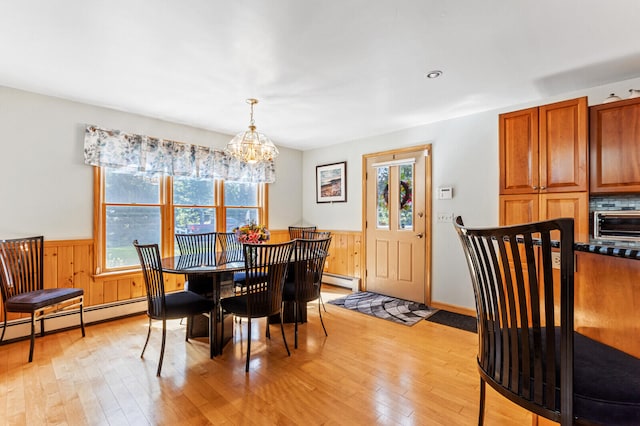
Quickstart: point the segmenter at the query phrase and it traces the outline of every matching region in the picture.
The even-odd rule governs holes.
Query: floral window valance
[[[238,182],[263,183],[275,183],[275,166],[273,161],[254,164],[244,163],[220,150],[202,146],[142,135],[125,133],[117,130],[104,129],[88,124],[85,131],[84,150],[85,164],[103,167],[119,168],[134,172],[221,179]]]

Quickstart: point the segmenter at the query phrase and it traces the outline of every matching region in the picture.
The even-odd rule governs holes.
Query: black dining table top
[[[210,259],[216,258],[200,254],[193,255],[179,255],[162,259],[162,268],[164,272],[173,273],[179,273],[190,274],[197,273],[228,272],[235,272],[243,270],[245,266],[244,262],[233,262],[218,264]]]

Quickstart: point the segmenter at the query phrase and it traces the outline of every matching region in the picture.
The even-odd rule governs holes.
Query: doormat
[[[371,292],[357,292],[344,297],[332,300],[327,302],[328,303],[368,315],[387,320],[404,325],[411,326],[433,314],[435,310],[431,309],[424,304],[405,300]]]
[[[456,313],[444,310],[439,310],[425,320],[456,328],[475,333],[477,333],[477,325],[476,318],[471,316]]]

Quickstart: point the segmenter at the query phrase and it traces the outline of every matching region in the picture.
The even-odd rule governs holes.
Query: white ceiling
[[[245,98],[259,98],[254,117],[258,128],[277,144],[304,150],[478,112],[543,99],[558,94],[640,76],[640,1],[632,0],[157,0],[3,0],[0,4],[0,85],[146,115],[230,134],[246,129],[250,112]],[[439,79],[427,80],[425,73],[436,68],[445,72]]]

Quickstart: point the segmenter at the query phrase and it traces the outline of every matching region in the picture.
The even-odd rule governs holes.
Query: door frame
[[[424,208],[425,216],[425,248],[424,277],[425,281],[424,286],[425,304],[430,306],[432,298],[431,296],[432,244],[432,159],[433,155],[432,148],[432,143],[385,151],[363,154],[362,159],[362,216],[361,220],[362,226],[362,242],[361,246],[363,263],[361,291],[366,291],[367,287],[367,272],[370,268],[367,264],[367,219],[367,187],[366,183],[367,177],[367,160],[372,157],[397,154],[423,150],[425,151],[425,204]]]

